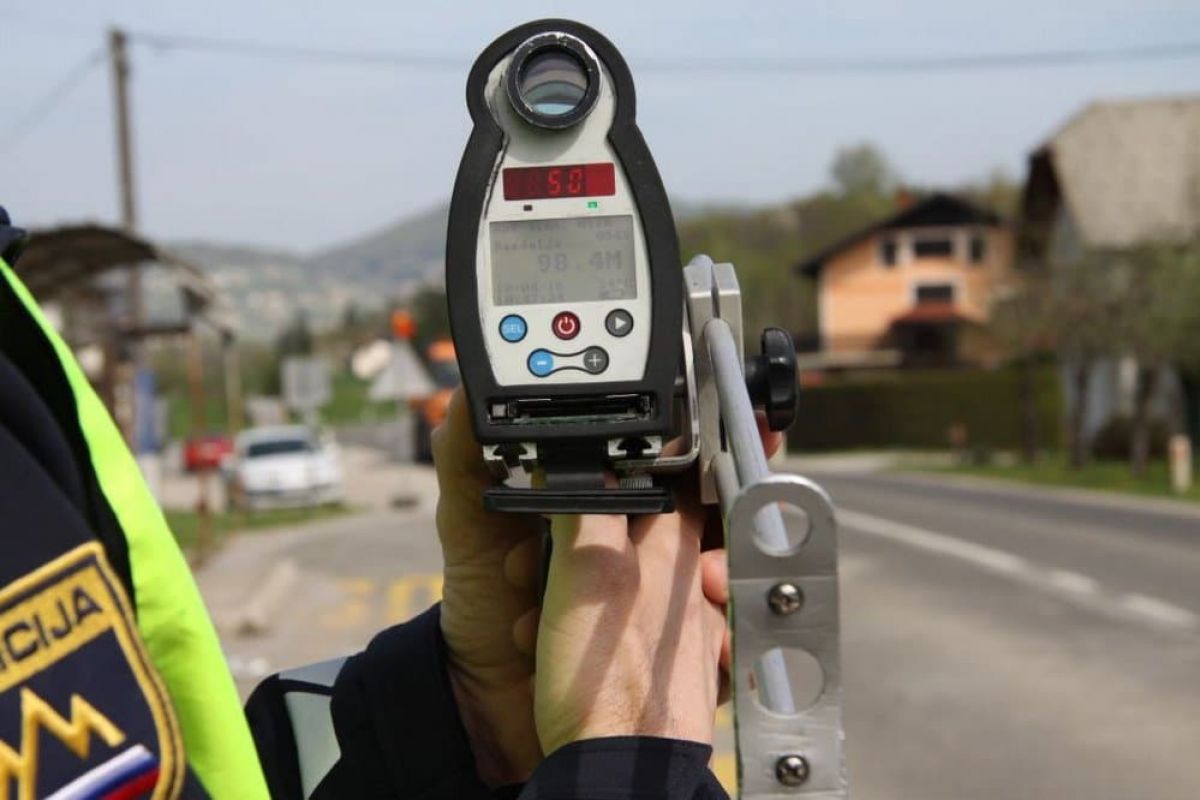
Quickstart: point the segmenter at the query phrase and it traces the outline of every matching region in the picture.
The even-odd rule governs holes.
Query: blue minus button
[[[531,373],[537,377],[545,377],[554,371],[554,361],[553,354],[543,349],[539,349],[532,352],[528,358],[527,365]]]
[[[527,331],[527,323],[520,315],[511,314],[506,316],[501,320],[499,328],[502,338],[506,341],[512,343],[518,342],[525,338]]]

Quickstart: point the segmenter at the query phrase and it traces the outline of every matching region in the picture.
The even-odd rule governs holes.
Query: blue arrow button
[[[554,359],[553,354],[543,349],[539,349],[532,352],[529,357],[527,363],[530,372],[537,377],[545,377],[554,371]]]

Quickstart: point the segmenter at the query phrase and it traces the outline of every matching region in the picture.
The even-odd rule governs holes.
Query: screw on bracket
[[[804,598],[800,589],[794,583],[786,582],[777,584],[770,589],[767,598],[769,607],[776,615],[783,616],[793,614],[802,607]]]
[[[799,786],[806,782],[809,776],[809,766],[807,761],[803,756],[793,754],[783,756],[777,761],[775,770],[777,779],[780,784],[791,787]]]

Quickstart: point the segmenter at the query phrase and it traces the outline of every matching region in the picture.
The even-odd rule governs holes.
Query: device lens
[[[517,48],[513,55],[505,79],[505,90],[514,111],[528,123],[549,130],[565,130],[585,119],[597,103],[601,82],[601,67],[596,57],[584,42],[569,34],[558,32],[546,32],[532,37]]]
[[[566,115],[575,110],[586,97],[589,83],[587,71],[582,63],[570,52],[556,48],[548,48],[530,56],[523,64],[518,77],[518,89],[520,96],[532,111],[538,114],[554,117]]]

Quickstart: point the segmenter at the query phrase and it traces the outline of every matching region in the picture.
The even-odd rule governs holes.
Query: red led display
[[[610,196],[615,194],[615,171],[613,163],[592,163],[590,164],[560,165],[541,167],[505,168],[502,175],[505,200],[524,200],[578,197]]]

